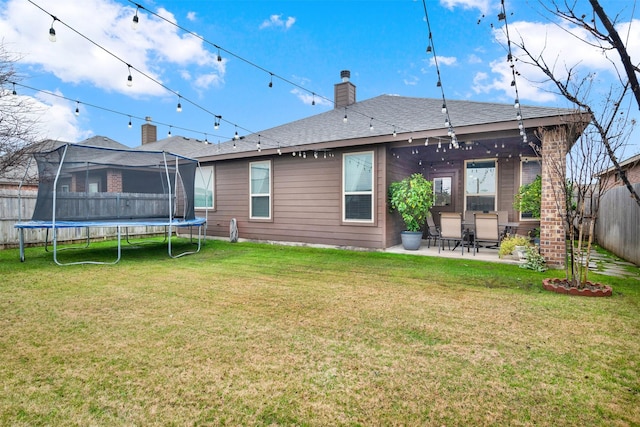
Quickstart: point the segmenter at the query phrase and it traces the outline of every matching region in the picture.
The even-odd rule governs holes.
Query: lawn
[[[165,245],[124,249],[119,265],[56,266],[43,248],[27,248],[25,263],[19,263],[17,250],[0,251],[0,425],[57,425],[282,425],[291,426],[364,425],[454,425],[621,426],[640,425],[640,281],[590,276],[615,288],[611,298],[581,298],[543,292],[540,279],[563,274],[558,271],[539,273],[509,265],[395,254],[209,241],[199,254],[176,259],[167,258]],[[112,241],[91,246],[91,256],[106,258],[114,254]],[[78,251],[65,251],[60,258],[73,259]]]

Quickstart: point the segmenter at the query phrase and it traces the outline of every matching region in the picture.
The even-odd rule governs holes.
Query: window
[[[344,154],[343,159],[343,220],[346,221],[373,223],[373,183],[374,179],[373,164],[373,152],[361,152],[363,153]]]
[[[523,157],[523,158],[520,164],[520,186],[529,184],[533,182],[536,178],[542,174],[541,165],[541,161],[537,158],[529,158]],[[532,212],[520,212],[520,220],[529,219],[535,219],[531,213]]]
[[[271,219],[271,161],[262,161],[260,162],[254,162],[250,163],[250,219]]]
[[[433,182],[434,194],[434,207],[451,206],[452,190],[452,177],[442,177],[440,178],[434,178]]]
[[[100,192],[100,182],[98,181],[90,181],[88,185],[88,192],[91,193],[96,193]]]
[[[491,211],[496,210],[496,181],[497,175],[496,164],[494,160],[468,160],[465,165],[465,209],[475,211]]]
[[[214,208],[214,166],[209,166],[207,167],[201,167],[196,171],[194,187],[194,200],[195,208]]]
[[[70,192],[69,191],[69,186],[68,184],[64,184],[59,188],[61,188],[61,192],[66,193]]]

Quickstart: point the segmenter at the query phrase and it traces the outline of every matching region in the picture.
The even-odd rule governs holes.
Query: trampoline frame
[[[19,245],[20,261],[25,262],[24,243],[24,229],[45,229],[52,231],[52,250],[54,262],[58,265],[101,264],[116,264],[121,259],[122,245],[122,233],[123,227],[127,231],[128,227],[143,226],[163,226],[167,227],[166,237],[168,254],[171,258],[178,258],[183,256],[197,253],[201,250],[202,242],[204,238],[203,229],[206,225],[206,218],[197,218],[189,220],[175,219],[171,220],[153,219],[98,221],[58,221],[54,222],[40,221],[29,221],[16,224],[15,226],[19,231]],[[82,261],[65,263],[58,261],[58,251],[63,249],[58,249],[57,234],[57,229],[74,228],[86,228],[88,233],[90,227],[94,227],[117,228],[117,256],[115,261]],[[188,228],[193,231],[193,227],[198,227],[197,249],[192,251],[185,251],[178,254],[173,254],[172,243],[172,239],[173,229]],[[87,243],[83,248],[89,247],[89,236],[87,236]]]

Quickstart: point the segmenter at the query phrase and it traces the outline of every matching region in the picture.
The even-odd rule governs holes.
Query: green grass
[[[0,251],[0,425],[319,425],[588,425],[617,426],[640,425],[640,281],[593,275],[589,278],[614,286],[611,298],[579,298],[545,292],[541,286],[542,277],[561,277],[562,271],[537,273],[510,265],[406,255],[208,241],[200,254],[170,260],[163,245],[124,249],[121,262],[114,266],[86,265],[59,267],[42,248],[27,248],[25,263],[19,263],[17,250]],[[85,258],[114,259],[113,242],[92,245],[90,251],[63,251],[59,257],[65,261]]]

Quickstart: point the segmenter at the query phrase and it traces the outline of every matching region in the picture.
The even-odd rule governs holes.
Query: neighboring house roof
[[[207,150],[207,155],[213,156],[235,152],[255,151],[259,139],[263,148],[284,148],[335,141],[341,141],[379,136],[388,136],[394,133],[408,135],[413,132],[442,131],[441,135],[446,135],[445,117],[442,111],[443,103],[441,99],[408,97],[391,95],[382,95],[377,97],[352,104],[344,108],[339,108],[252,134],[235,141],[229,141],[211,146]],[[461,128],[500,123],[514,123],[513,128],[517,130],[516,110],[512,104],[504,104],[454,100],[446,102],[452,125],[457,133]],[[522,117],[526,126],[529,119],[551,119],[574,114],[575,110],[549,107],[521,106]],[[347,123],[342,119],[347,115]]]
[[[11,184],[17,185],[24,179],[25,183],[37,184],[38,178],[38,172],[34,161],[28,161],[33,156],[26,156],[20,164],[16,164],[8,170],[0,177],[0,183]],[[76,144],[83,145],[107,148],[122,149],[128,150],[132,148],[106,137],[102,136],[94,136]],[[29,148],[28,152],[32,153],[39,152],[45,152],[54,150],[70,142],[47,139],[33,144]],[[28,174],[25,176],[26,171],[28,166]]]
[[[631,157],[623,161],[619,162],[620,167],[623,169],[631,168],[637,165],[640,165],[640,154]],[[611,167],[603,171],[598,174],[600,176],[606,175],[617,171],[614,165]]]
[[[83,145],[107,148],[121,149],[130,150],[131,148],[107,137],[101,136],[95,136],[78,143],[78,144]]]
[[[141,146],[135,147],[136,150],[151,151],[165,151],[191,158],[195,158],[208,152],[208,145],[202,141],[196,140],[181,136],[173,136],[171,137],[156,141],[143,144]]]

